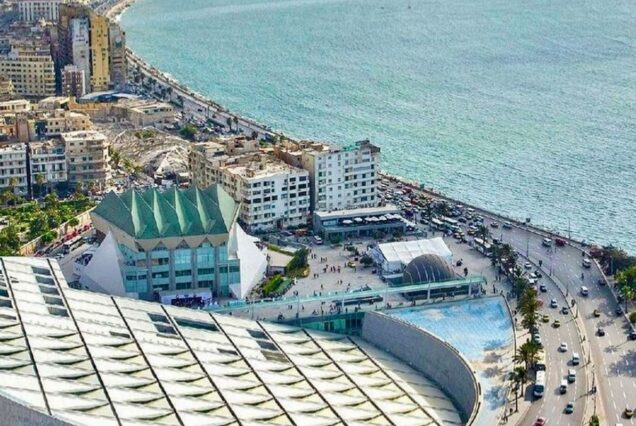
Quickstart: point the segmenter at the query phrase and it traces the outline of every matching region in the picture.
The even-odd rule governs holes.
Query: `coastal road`
[[[509,243],[518,250],[520,254],[525,255],[527,249],[530,259],[535,262],[542,260],[545,268],[552,271],[552,276],[561,283],[570,301],[574,299],[585,330],[585,334],[589,340],[591,351],[591,367],[594,373],[595,384],[599,390],[599,400],[596,404],[602,404],[603,418],[610,424],[619,423],[636,425],[636,419],[627,419],[622,416],[626,406],[636,407],[636,342],[627,339],[628,325],[624,316],[614,313],[618,306],[609,288],[598,284],[603,276],[594,261],[591,268],[584,268],[582,264],[582,253],[579,248],[571,246],[547,248],[542,245],[543,236],[527,231],[521,227],[514,227],[510,230],[502,231],[503,241]],[[580,290],[583,285],[589,289],[589,296],[582,296]],[[601,337],[596,333],[599,327],[603,328],[607,335]],[[596,308],[601,312],[600,317],[596,318],[593,313]]]

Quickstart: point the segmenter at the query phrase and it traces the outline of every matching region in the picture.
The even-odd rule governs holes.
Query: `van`
[[[590,268],[591,266],[591,260],[587,258],[584,258],[582,261],[582,266],[585,268]]]
[[[551,247],[552,245],[552,240],[549,238],[544,238],[542,242],[542,245],[546,247]]]
[[[568,370],[567,381],[571,383],[576,381],[576,372],[574,369],[570,369]]]
[[[559,390],[561,394],[565,394],[567,392],[568,382],[568,381],[564,379],[564,380],[561,381],[559,388]]]
[[[578,353],[574,352],[572,355],[572,365],[579,365],[580,361],[580,357]]]
[[[584,296],[588,296],[589,292],[588,288],[586,286],[582,286],[581,289],[581,295]]]
[[[313,238],[315,246],[316,245],[322,245],[323,243],[323,239],[318,236],[314,236]]]

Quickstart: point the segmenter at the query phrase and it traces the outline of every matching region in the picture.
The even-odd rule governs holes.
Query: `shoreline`
[[[259,123],[255,120],[233,113],[221,105],[189,88],[167,73],[160,70],[151,65],[127,47],[126,52],[127,61],[137,67],[145,74],[173,90],[170,99],[174,101],[173,96],[189,101],[198,108],[199,114],[192,112],[193,117],[198,115],[207,118],[220,116],[222,122],[228,118],[232,119],[236,118],[238,126],[248,131],[256,132],[261,136],[273,136],[294,140],[298,139],[285,135],[282,131],[274,130],[264,124]],[[521,220],[509,217],[473,204],[462,201],[431,188],[426,188],[419,182],[381,170],[377,173],[383,178],[402,183],[433,198],[442,199],[456,204],[460,204],[474,209],[481,214],[503,221],[508,221],[517,226],[525,228],[538,235],[551,238],[557,237],[563,239],[569,244],[577,247],[585,251],[585,246],[596,243],[563,234],[539,224],[527,224]],[[113,20],[118,21],[121,16],[136,0],[115,0],[103,14]],[[202,111],[206,111],[206,115],[202,116]],[[601,247],[605,244],[597,244]]]

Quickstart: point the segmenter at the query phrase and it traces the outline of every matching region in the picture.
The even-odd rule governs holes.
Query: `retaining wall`
[[[15,401],[3,395],[0,395],[0,407],[1,425],[21,426],[71,426],[71,424],[47,415]]]
[[[461,420],[468,425],[473,423],[481,402],[481,390],[471,366],[454,347],[430,333],[405,322],[378,312],[370,312],[365,315],[363,322],[362,337],[366,340],[393,355],[417,370],[436,383],[453,401],[460,412]]]

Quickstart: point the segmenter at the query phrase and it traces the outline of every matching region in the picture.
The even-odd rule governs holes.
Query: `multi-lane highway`
[[[636,425],[636,419],[627,419],[622,415],[626,406],[636,407],[636,342],[628,339],[628,325],[624,317],[615,313],[618,306],[608,287],[598,283],[602,278],[601,272],[593,261],[591,268],[584,268],[582,262],[583,257],[581,249],[568,245],[564,247],[546,247],[542,245],[543,236],[526,230],[522,227],[514,227],[510,230],[497,231],[497,236],[502,235],[504,241],[509,243],[525,256],[526,252],[534,263],[542,261],[544,269],[552,272],[552,277],[561,284],[570,301],[575,300],[574,312],[578,311],[591,352],[591,359],[585,360],[582,365],[590,361],[589,367],[594,375],[589,391],[594,384],[598,387],[597,410],[610,425],[619,423]],[[586,286],[589,290],[588,296],[582,296],[581,286]],[[598,335],[598,328],[605,330],[605,336]],[[600,317],[594,317],[594,309],[600,310]],[[594,396],[588,399],[593,409]],[[490,225],[491,219],[486,219],[486,223]]]

